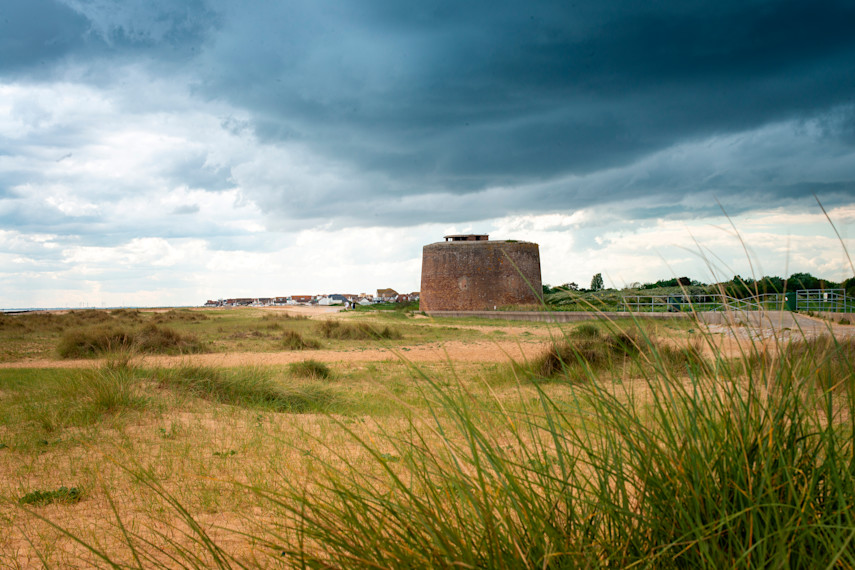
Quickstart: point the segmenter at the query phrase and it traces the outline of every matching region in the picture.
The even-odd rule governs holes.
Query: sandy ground
[[[378,348],[342,350],[316,350],[273,352],[244,352],[200,354],[176,356],[148,356],[136,358],[134,363],[145,366],[168,367],[191,365],[223,367],[232,367],[248,365],[281,365],[305,360],[309,358],[328,363],[364,362],[402,359],[417,362],[495,362],[530,358],[542,351],[545,339],[541,337],[535,340],[519,341],[486,341],[470,342],[456,341],[390,348]],[[50,360],[44,359],[4,363],[0,363],[0,368],[83,368],[99,366],[102,361],[90,359],[80,360]]]
[[[510,322],[506,325],[487,326],[454,324],[456,328],[476,330],[487,333],[500,331],[506,335],[501,338],[478,341],[449,341],[407,346],[347,349],[268,352],[239,352],[168,356],[138,356],[133,362],[145,366],[168,367],[191,365],[222,367],[284,365],[312,358],[329,364],[400,359],[415,362],[501,362],[526,360],[537,356],[560,330],[548,327],[531,327]],[[760,316],[747,313],[744,321],[733,324],[712,323],[700,326],[710,333],[713,346],[728,356],[739,356],[751,345],[773,350],[781,343],[831,333],[840,339],[855,336],[855,326],[841,325],[824,320],[803,315],[788,316],[779,320],[767,314]],[[74,360],[36,359],[1,363],[0,368],[83,368],[100,366],[101,360],[94,359]],[[352,313],[341,313],[342,307],[297,307],[270,307],[263,310],[301,315],[314,319],[335,318],[348,318]],[[671,339],[667,341],[680,345],[680,339]],[[707,346],[705,351],[712,354],[714,348]],[[443,324],[441,318],[436,324]]]

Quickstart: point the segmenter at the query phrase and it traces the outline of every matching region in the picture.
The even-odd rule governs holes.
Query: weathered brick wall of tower
[[[420,309],[426,311],[455,310],[489,310],[506,305],[539,304],[542,300],[541,275],[538,244],[528,242],[502,241],[488,241],[484,235],[483,239],[440,242],[424,246],[423,251]]]

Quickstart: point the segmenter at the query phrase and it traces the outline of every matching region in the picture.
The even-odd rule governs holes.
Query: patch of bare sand
[[[233,367],[249,365],[283,365],[308,359],[312,359],[327,363],[342,363],[376,361],[402,358],[414,362],[442,362],[446,361],[473,362],[503,362],[531,358],[542,351],[545,342],[542,338],[518,342],[513,340],[479,341],[449,341],[421,345],[386,348],[268,352],[243,352],[199,354],[175,356],[146,356],[134,358],[134,363],[145,366],[172,367],[188,365],[223,367]],[[98,366],[104,361],[95,359],[79,360],[51,360],[41,359],[0,364],[0,368],[89,368]]]

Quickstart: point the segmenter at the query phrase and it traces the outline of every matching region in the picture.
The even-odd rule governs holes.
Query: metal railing
[[[844,289],[815,290],[804,290],[796,292],[796,303],[797,311],[810,312],[850,312],[855,311],[855,299],[846,296]]]
[[[640,312],[669,312],[751,310],[777,311],[794,309],[800,312],[855,312],[855,299],[846,296],[844,289],[828,289],[824,290],[803,290],[787,294],[773,293],[758,295],[746,298],[738,298],[722,294],[678,295],[635,295],[623,297],[619,311]]]

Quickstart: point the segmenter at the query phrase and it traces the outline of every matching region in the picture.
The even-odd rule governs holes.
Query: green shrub
[[[78,502],[82,499],[83,493],[81,489],[77,487],[68,488],[63,486],[55,490],[47,491],[37,490],[26,494],[19,499],[19,503],[23,505],[42,506],[54,503],[74,504]]]

